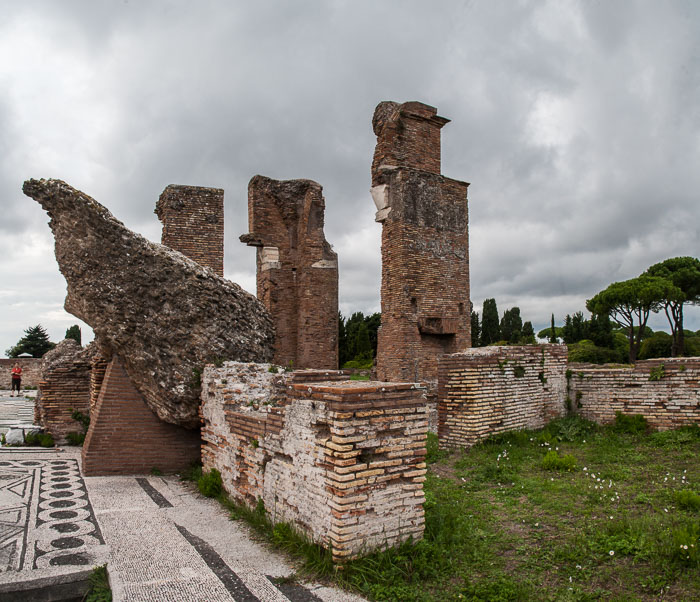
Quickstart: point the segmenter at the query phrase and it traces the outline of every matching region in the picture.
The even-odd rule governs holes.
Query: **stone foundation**
[[[566,345],[477,347],[461,353],[443,356],[439,362],[438,409],[438,432],[441,447],[469,447],[493,434],[514,430],[541,428],[553,419],[566,415],[566,376],[567,350]]]
[[[191,430],[161,421],[149,408],[131,381],[118,357],[114,356],[106,368],[99,395],[91,416],[91,421],[82,452],[83,473],[88,476],[144,474],[155,468],[165,472],[174,472],[186,469],[192,462],[199,459],[200,449],[199,429]]]
[[[261,498],[273,522],[288,522],[313,540],[332,549],[335,562],[423,536],[424,520],[423,514],[427,420],[425,400],[412,384],[346,381],[344,373],[312,371],[279,374],[268,372],[268,364],[248,364],[229,362],[221,368],[208,367],[204,370],[202,399],[203,437],[202,459],[205,470],[218,469],[221,473],[225,489],[233,498],[253,506]]]
[[[688,358],[670,358],[641,361],[630,367],[585,366],[574,364],[569,365],[569,395],[576,412],[581,416],[600,424],[614,423],[616,412],[644,416],[653,429],[666,430],[692,424],[700,424],[700,357]],[[657,380],[649,380],[653,370],[662,377]]]

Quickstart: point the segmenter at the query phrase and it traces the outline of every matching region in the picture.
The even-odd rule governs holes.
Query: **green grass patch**
[[[94,567],[89,579],[89,589],[83,598],[84,602],[112,602],[112,593],[109,583],[106,565],[102,565]]]
[[[207,497],[218,497],[222,492],[222,480],[220,472],[214,468],[211,471],[204,473],[197,479],[197,486],[201,494]]]

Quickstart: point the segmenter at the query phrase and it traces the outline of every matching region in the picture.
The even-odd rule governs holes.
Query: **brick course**
[[[203,444],[202,457],[205,470],[216,468],[221,471],[225,490],[235,498],[253,506],[261,498],[274,522],[289,522],[313,539],[332,550],[336,562],[422,536],[424,521],[423,514],[427,420],[425,401],[413,385],[337,380],[346,376],[339,372],[315,376],[324,378],[325,382],[307,382],[314,375],[293,373],[271,374],[266,364],[243,364],[231,362],[220,368],[206,367],[203,377]]]
[[[700,424],[700,358],[669,358],[639,361],[634,366],[626,367],[587,366],[575,364],[570,364],[569,395],[577,413],[585,418],[601,424],[608,424],[615,421],[615,412],[645,416],[651,427],[658,430],[674,429],[685,425]],[[658,380],[650,380],[651,371],[663,365],[663,377]]]
[[[276,331],[274,362],[279,365],[297,368],[313,368],[334,369],[338,368],[338,274],[337,255],[326,240],[323,229],[325,204],[321,186],[310,180],[277,181],[258,175],[251,179],[248,190],[249,233],[240,237],[241,241],[256,248],[257,284],[257,296],[272,315]]]
[[[417,102],[400,104],[380,102],[373,121],[377,142],[372,167],[372,195],[377,208],[376,221],[382,223],[382,273],[381,296],[382,321],[378,336],[377,377],[381,380],[437,383],[439,355],[460,351],[470,346],[470,324],[467,183],[440,176],[440,129],[448,120],[436,115],[436,109]]]
[[[83,473],[87,476],[143,474],[155,468],[165,472],[173,472],[185,469],[194,461],[199,459],[200,451],[199,429],[190,430],[161,421],[148,407],[128,376],[120,359],[114,355],[106,369],[97,402],[91,414],[91,422],[82,451]]]
[[[224,276],[224,193],[222,189],[192,186],[170,185],[164,189],[157,202],[155,212],[163,224],[162,235],[162,243],[192,259],[201,265],[210,269],[220,276]]]
[[[512,430],[541,428],[553,419],[566,414],[566,376],[567,350],[566,345],[477,347],[461,353],[443,356],[439,363],[438,408],[438,432],[441,447],[468,447],[493,434]]]

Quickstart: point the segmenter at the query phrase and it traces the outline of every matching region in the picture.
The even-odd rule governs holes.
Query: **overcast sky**
[[[322,184],[326,201],[326,237],[339,254],[341,311],[379,311],[380,234],[370,193],[370,167],[375,141],[370,121],[378,101],[425,101],[452,121],[443,130],[443,174],[469,182],[471,297],[477,311],[485,298],[496,297],[500,312],[516,304],[537,329],[585,307],[585,301],[610,283],[634,277],[658,260],[681,255],[700,256],[700,1],[527,1],[301,1],[275,2],[102,0],[0,1],[0,355],[21,337],[25,328],[40,322],[57,342],[77,319],[62,310],[66,284],[55,262],[47,215],[21,192],[22,181],[29,178],[59,178],[94,197],[133,230],[159,243],[161,226],[153,212],[159,193],[170,183],[225,188],[225,275],[254,293],[254,251],[237,240],[247,229],[247,182],[256,173],[279,179],[310,178]],[[700,329],[700,309],[686,312],[686,328]],[[659,316],[651,326],[663,328],[666,320]]]

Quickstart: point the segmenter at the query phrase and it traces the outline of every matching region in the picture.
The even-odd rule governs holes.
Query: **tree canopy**
[[[651,266],[645,273],[652,276],[665,278],[680,290],[680,295],[665,300],[663,305],[671,330],[672,341],[671,348],[671,355],[675,357],[684,353],[683,308],[684,304],[700,304],[700,259],[685,256],[683,257],[670,258]]]
[[[592,313],[598,315],[607,315],[618,324],[627,329],[630,346],[629,359],[631,363],[636,360],[650,312],[659,310],[668,299],[678,299],[683,293],[666,278],[644,275],[621,282],[614,282],[586,302],[587,309]]]
[[[48,351],[54,348],[56,344],[49,340],[48,332],[39,324],[24,330],[25,334],[14,347],[6,351],[7,356],[11,358],[15,358],[23,354],[28,354],[35,358],[40,358]]]
[[[481,329],[481,345],[486,346],[492,343],[499,341],[501,337],[498,311],[495,298],[489,298],[484,301],[483,305]]]
[[[67,329],[65,335],[65,339],[72,339],[76,341],[78,345],[82,345],[81,331],[80,326],[76,324],[72,326]]]

